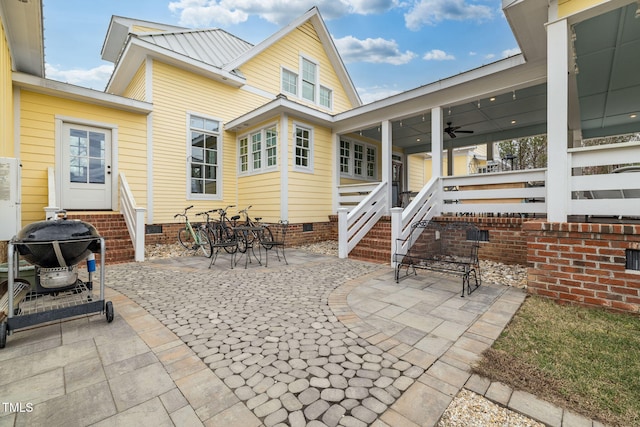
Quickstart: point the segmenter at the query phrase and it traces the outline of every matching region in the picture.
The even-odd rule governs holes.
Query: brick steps
[[[391,224],[390,217],[383,217],[378,222],[356,246],[349,254],[349,258],[384,264],[389,264],[391,257]]]
[[[129,262],[135,261],[135,253],[123,215],[119,213],[109,212],[102,213],[90,212],[67,213],[67,219],[78,219],[91,224],[96,228],[98,232],[105,240],[105,246],[106,264],[111,264]]]

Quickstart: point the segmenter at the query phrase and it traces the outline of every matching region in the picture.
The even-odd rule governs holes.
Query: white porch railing
[[[145,239],[145,225],[144,216],[147,209],[135,206],[135,202],[124,173],[120,172],[119,177],[120,212],[123,214],[130,236],[134,246],[135,254],[135,261],[139,262],[144,261]]]
[[[342,185],[338,186],[338,206],[342,208],[347,208],[352,209],[365,199],[379,184],[379,182],[371,182],[373,183],[356,184]]]
[[[594,174],[586,175],[584,169],[606,168],[615,165],[640,164],[640,141],[633,141],[624,143],[587,147],[573,148],[568,150],[570,168],[579,168],[575,176],[571,176],[570,181],[571,198],[569,208],[569,215],[636,216],[640,216],[640,172],[630,168],[620,168],[612,173]]]
[[[546,169],[525,170],[462,176],[442,177],[442,184],[443,192],[442,196],[443,204],[441,208],[442,213],[463,214],[523,214],[546,214]]]
[[[339,258],[346,258],[348,254],[372,228],[387,211],[386,192],[387,183],[383,182],[376,185],[375,189],[365,196],[363,200],[353,209],[349,212],[348,208],[342,207],[338,209],[338,230]]]

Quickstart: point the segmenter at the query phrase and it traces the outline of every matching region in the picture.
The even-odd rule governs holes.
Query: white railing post
[[[348,208],[338,208],[338,240],[339,258],[348,258]]]
[[[401,235],[402,227],[402,218],[403,208],[399,207],[394,207],[396,208],[391,208],[391,243],[390,241],[391,249],[391,258],[390,260],[391,266],[395,268],[394,257],[394,251],[395,253],[397,239],[399,239]]]
[[[135,261],[140,262],[144,261],[145,238],[145,228],[144,215],[147,209],[135,206],[135,202],[124,173],[120,172],[120,211],[123,215],[135,250]]]
[[[44,207],[45,213],[45,219],[47,220],[56,218],[56,212],[60,210],[60,207],[57,206],[57,197],[55,187],[55,175],[53,167],[48,167],[48,206]]]

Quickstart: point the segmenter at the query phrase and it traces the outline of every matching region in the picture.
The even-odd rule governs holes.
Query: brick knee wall
[[[304,223],[293,223],[289,224],[286,237],[287,246],[297,246],[305,244],[329,240],[337,240],[337,218],[335,221]],[[178,231],[184,227],[184,223],[167,223],[165,224],[155,224],[151,226],[147,226],[147,230],[152,232],[148,232],[145,236],[145,245],[162,244],[172,244],[178,242]]]
[[[466,217],[442,216],[434,219],[435,221],[454,222],[469,222],[474,224],[482,231],[488,231],[489,237],[489,242],[480,242],[479,259],[489,260],[506,264],[514,264],[527,265],[527,241],[525,233],[523,231],[523,224],[530,220],[526,219],[513,217]]]
[[[640,312],[640,272],[625,270],[626,249],[640,249],[640,225],[579,223],[551,223],[539,221],[532,221],[524,224],[524,229],[528,242],[528,291],[532,294],[551,298],[564,303],[574,303],[587,306],[596,306],[614,310],[636,313]]]

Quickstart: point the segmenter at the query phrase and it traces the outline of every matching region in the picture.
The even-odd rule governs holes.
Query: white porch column
[[[571,172],[571,168],[568,164],[568,77],[569,70],[568,51],[568,38],[569,28],[566,20],[559,20],[547,26],[547,47],[548,51],[547,76],[547,114],[548,132],[547,155],[548,161],[546,189],[547,219],[551,222],[566,222],[568,214],[570,195],[569,179]]]
[[[381,121],[381,139],[382,161],[381,174],[382,172],[381,182],[387,182],[385,199],[386,203],[386,209],[385,214],[388,214],[390,209],[393,205],[392,198],[392,129],[390,120]]]
[[[443,123],[443,115],[441,106],[431,109],[431,118],[432,136],[431,140],[432,162],[432,172],[431,177],[443,177],[443,164],[442,160],[443,144],[443,134],[444,130]]]

